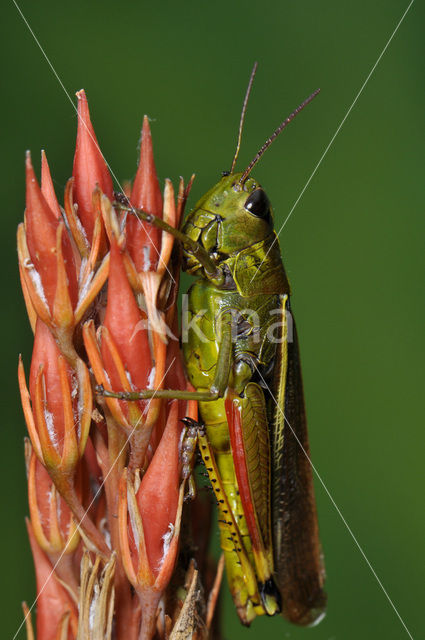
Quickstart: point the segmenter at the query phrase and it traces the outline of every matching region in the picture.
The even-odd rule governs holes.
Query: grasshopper
[[[237,146],[231,168],[197,203],[178,231],[143,210],[134,212],[138,217],[172,234],[183,246],[183,269],[198,278],[187,293],[189,322],[183,341],[183,352],[187,375],[195,391],[169,390],[148,390],[131,393],[103,393],[124,399],[173,398],[199,400],[200,422],[185,419],[192,450],[196,441],[218,502],[220,532],[230,590],[241,621],[247,625],[258,615],[279,613],[295,624],[312,625],[324,616],[326,596],[323,590],[324,570],[318,531],[296,329],[290,307],[290,289],[273,224],[273,211],[265,191],[251,175],[251,171],[268,147],[294,117],[317,95],[318,90],[306,99],[273,133],[243,172],[235,172],[247,102],[256,69],[254,65],[242,110]]]

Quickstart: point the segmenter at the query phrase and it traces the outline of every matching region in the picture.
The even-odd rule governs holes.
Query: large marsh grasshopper
[[[218,502],[221,545],[225,554],[228,583],[241,621],[248,625],[256,615],[281,613],[291,622],[305,626],[318,622],[324,615],[326,596],[323,590],[324,570],[319,540],[296,329],[290,307],[290,290],[273,224],[273,212],[265,191],[250,175],[252,169],[272,142],[286,126],[319,92],[314,92],[273,133],[243,172],[234,172],[248,96],[256,69],[255,64],[244,102],[236,151],[231,168],[197,203],[179,231],[144,211],[133,211],[138,217],[172,234],[183,246],[183,269],[198,278],[188,292],[188,320],[183,337],[183,352],[188,378],[196,391],[166,390],[148,390],[132,393],[105,394],[131,400],[155,397],[166,398],[195,399],[199,401],[200,423],[185,419],[189,437],[196,440]]]

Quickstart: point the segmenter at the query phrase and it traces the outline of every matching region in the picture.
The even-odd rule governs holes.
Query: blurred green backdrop
[[[424,231],[423,185],[424,113],[424,5],[415,1],[285,227],[280,240],[294,294],[293,302],[300,333],[313,458],[316,468],[413,636],[421,637],[424,602],[423,546],[425,521],[423,495]],[[134,176],[142,114],[150,115],[160,179],[197,174],[191,204],[212,184],[231,163],[243,96],[253,62],[260,64],[249,107],[239,165],[244,167],[271,131],[307,95],[319,85],[323,92],[271,148],[255,171],[274,204],[279,226],[284,221],[409,3],[405,0],[314,1],[174,2],[140,2],[21,0],[20,6],[69,93],[86,88],[99,143],[119,179]],[[38,169],[40,148],[46,149],[60,200],[71,170],[76,127],[76,114],[12,2],[3,3],[2,68],[2,198],[3,222],[1,259],[2,305],[2,444],[1,448],[2,526],[1,637],[11,640],[22,618],[20,601],[33,599],[33,570],[23,520],[27,512],[23,452],[24,423],[19,406],[15,370],[19,351],[30,365],[31,337],[18,284],[14,233],[24,209],[24,150],[30,147]],[[240,627],[227,596],[224,603],[225,638],[267,637],[320,640],[406,638],[407,634],[321,484],[316,478],[319,519],[327,566],[328,616],[316,629],[299,630],[278,619],[257,620],[249,631]]]

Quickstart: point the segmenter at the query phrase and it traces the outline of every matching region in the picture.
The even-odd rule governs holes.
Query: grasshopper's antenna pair
[[[242,174],[239,183],[243,185],[251,171],[268,148],[283,130],[304,108],[308,104],[317,96],[321,89],[317,89],[305,100],[283,121],[266,141],[254,157]],[[231,167],[230,174],[234,171],[240,148],[242,134],[247,106],[254,78],[259,64],[255,62],[251,73],[243,104],[240,121],[236,148]]]
[[[234,170],[237,159],[239,153],[241,141],[244,122],[248,102],[249,98],[255,75],[257,70],[258,64],[259,63],[255,62],[251,73],[243,104],[240,121],[236,148],[230,172],[231,175]]]

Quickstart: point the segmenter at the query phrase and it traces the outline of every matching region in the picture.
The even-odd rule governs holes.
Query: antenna
[[[252,169],[257,163],[266,150],[269,148],[272,143],[283,130],[304,108],[308,104],[317,96],[321,89],[317,89],[305,100],[286,118],[266,141],[245,170],[242,175],[239,182],[241,185],[245,182]]]
[[[235,166],[240,148],[242,134],[247,105],[253,82],[257,69],[259,63],[255,62],[251,73],[243,104],[240,121],[238,135],[237,144],[233,160],[231,167],[230,174],[232,174]]]

